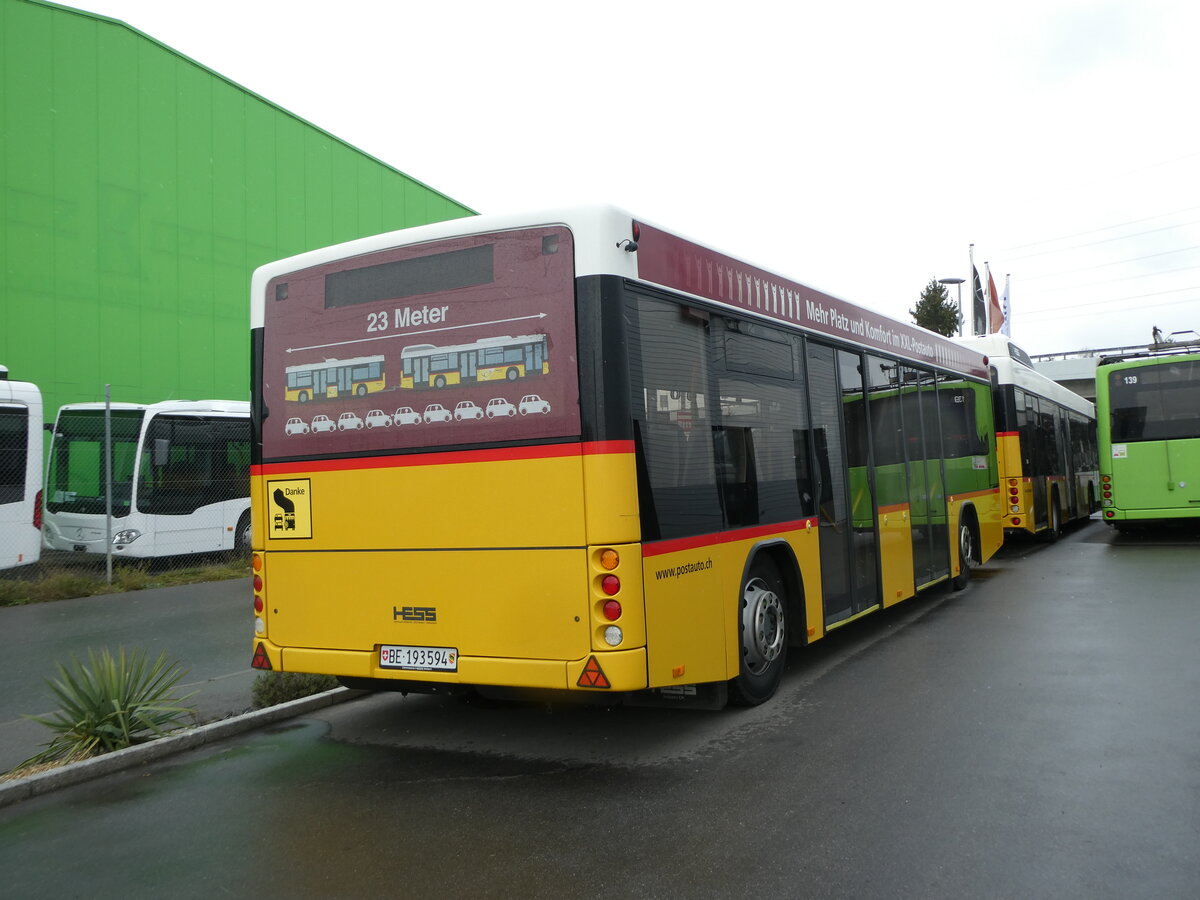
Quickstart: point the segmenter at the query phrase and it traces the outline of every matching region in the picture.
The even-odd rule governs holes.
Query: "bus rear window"
[[[485,245],[385,263],[328,274],[325,280],[325,308],[332,308],[406,298],[488,284],[493,281],[494,244]]]
[[[1111,412],[1111,441],[1116,442],[1129,442],[1191,438],[1200,438],[1200,361],[1191,360],[1115,370],[1109,373],[1109,397]]]

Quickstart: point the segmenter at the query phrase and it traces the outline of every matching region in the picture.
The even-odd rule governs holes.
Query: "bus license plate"
[[[453,672],[457,671],[457,648],[446,647],[400,645],[381,645],[380,650],[379,664],[381,668],[387,668],[426,671],[436,671]]]

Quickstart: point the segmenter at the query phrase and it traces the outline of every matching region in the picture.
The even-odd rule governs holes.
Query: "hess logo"
[[[427,607],[413,606],[397,607],[393,606],[393,621],[436,623],[437,619],[437,611],[435,607]]]

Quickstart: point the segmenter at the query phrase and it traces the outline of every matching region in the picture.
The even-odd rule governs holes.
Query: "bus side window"
[[[713,429],[717,451],[716,464],[727,525],[734,527],[740,527],[758,524],[759,519],[753,433],[751,428],[734,426],[718,426]]]

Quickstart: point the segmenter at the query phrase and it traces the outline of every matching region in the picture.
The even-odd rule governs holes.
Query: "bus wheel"
[[[444,388],[446,385],[446,380],[444,376],[439,375],[435,377],[433,384],[435,388]]]
[[[357,396],[361,397],[366,395],[368,391],[365,385],[360,384],[356,387],[355,392]]]
[[[251,552],[252,536],[251,515],[250,510],[246,510],[239,519],[235,534],[235,553],[247,555]]]
[[[782,580],[775,564],[765,557],[754,562],[741,591],[739,601],[740,675],[731,682],[730,696],[734,703],[745,706],[759,705],[769,699],[776,691],[785,665],[787,645],[786,600]]]
[[[309,395],[307,391],[301,391],[298,396],[298,401],[303,404],[303,403],[307,403],[309,399]]]
[[[519,371],[515,368],[510,367],[506,372],[506,379],[511,382],[517,380],[519,376]]]
[[[975,558],[975,538],[970,517],[964,516],[959,520],[959,550],[960,572],[952,581],[953,590],[960,591],[965,589],[971,578],[972,571],[976,563]]]
[[[1062,525],[1061,514],[1057,500],[1057,494],[1051,494],[1049,513],[1049,527],[1043,535],[1043,539],[1048,543],[1057,542],[1062,535]]]

